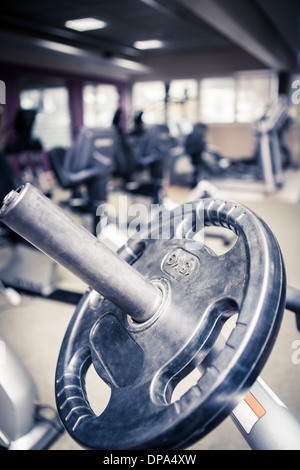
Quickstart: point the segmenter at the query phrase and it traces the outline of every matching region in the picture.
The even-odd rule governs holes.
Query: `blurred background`
[[[33,0],[2,0],[0,17],[0,200],[11,190],[29,181],[67,211],[79,222],[115,249],[125,241],[124,234],[109,229],[109,221],[121,217],[118,197],[126,195],[129,203],[162,204],[168,207],[202,197],[230,198],[249,206],[268,223],[279,241],[285,260],[289,285],[300,289],[300,274],[298,258],[300,219],[299,204],[300,182],[300,3],[295,0],[197,0],[56,0],[40,2]],[[53,385],[56,361],[65,329],[86,286],[25,243],[2,224],[0,228],[0,336],[22,360],[31,377],[31,392],[23,399],[32,403],[36,392],[42,401],[55,408]],[[288,312],[284,318],[282,331],[265,372],[267,382],[300,420],[299,367],[291,361],[292,343],[300,339],[294,315]],[[0,382],[0,391],[11,404],[12,416],[4,417],[0,394],[0,437],[3,447],[32,446],[21,440],[35,425],[35,412],[27,420],[17,408],[24,408]],[[199,449],[245,449],[249,448],[229,419],[221,427],[195,446]],[[52,445],[52,433],[43,445],[55,449],[79,449],[64,432]],[[100,227],[97,206],[108,202],[115,209]],[[24,429],[10,428],[6,423],[20,420],[24,423]],[[23,387],[21,379],[15,379],[13,390]],[[221,237],[213,243],[224,243]]]

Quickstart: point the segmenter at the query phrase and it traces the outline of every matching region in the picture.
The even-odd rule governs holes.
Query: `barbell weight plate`
[[[56,401],[61,418],[69,434],[84,447],[94,449],[168,449],[187,447],[205,435],[228,415],[253,383],[268,358],[280,326],[285,300],[285,271],[278,243],[265,223],[244,206],[228,201],[204,199],[185,207],[185,222],[191,217],[194,224],[200,216],[204,218],[204,224],[227,227],[238,235],[237,241],[227,253],[217,256],[201,242],[193,238],[193,230],[189,230],[183,238],[177,239],[179,222],[182,218],[182,207],[173,211],[174,231],[170,240],[152,239],[148,233],[140,234],[141,240],[129,240],[129,246],[138,246],[138,258],[131,257],[134,267],[162,291],[162,304],[156,313],[144,323],[136,323],[110,302],[100,297],[95,309],[95,291],[88,290],[77,308],[66,333],[59,356],[56,374]],[[179,398],[172,402],[173,389],[178,381],[201,363],[218,339],[223,324],[232,314],[237,314],[237,321],[225,344],[195,384]],[[110,401],[102,414],[98,417],[90,407],[84,386],[86,372],[92,363],[99,376],[111,387]],[[126,248],[120,250],[120,255],[125,256]],[[158,217],[156,228],[162,223]]]

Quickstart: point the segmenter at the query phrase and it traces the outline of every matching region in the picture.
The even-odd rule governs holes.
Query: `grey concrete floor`
[[[21,303],[18,307],[12,307],[2,300],[0,304],[0,332],[7,340],[19,355],[35,381],[41,402],[55,407],[54,388],[54,377],[57,359],[61,343],[75,307],[65,303],[27,295],[23,295]],[[277,395],[300,421],[300,366],[292,363],[292,343],[296,340],[300,340],[300,334],[296,328],[294,315],[286,310],[275,346],[261,376]],[[260,200],[247,200],[239,195],[238,198],[266,221],[279,241],[285,262],[289,285],[300,288],[299,238],[300,230],[300,200],[290,201],[269,198]],[[206,437],[192,446],[191,450],[249,450],[248,446],[232,421],[229,417]],[[100,385],[95,374],[90,372],[87,379],[87,389],[91,404],[108,400],[107,389]],[[65,287],[69,286],[78,291],[84,292],[87,287],[62,268],[57,267],[57,275],[59,280]],[[51,450],[80,450],[80,446],[65,433],[51,446]],[[186,194],[180,190],[178,198],[185,198]],[[176,189],[173,188],[171,194],[175,195]]]

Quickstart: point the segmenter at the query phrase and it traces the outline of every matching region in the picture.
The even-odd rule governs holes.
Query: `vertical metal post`
[[[231,415],[233,420],[242,434],[246,441],[253,450],[300,450],[300,424],[269,387],[265,384],[261,378],[258,378],[244,399],[234,410]]]

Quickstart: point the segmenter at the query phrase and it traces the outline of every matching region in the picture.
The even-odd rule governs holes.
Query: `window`
[[[118,89],[115,85],[107,84],[85,84],[83,91],[83,118],[84,126],[92,128],[98,127],[103,128],[109,128],[112,124],[113,118],[116,111],[119,106],[119,101],[120,99]]]
[[[198,81],[196,80],[186,79],[188,80],[175,80],[171,81],[169,91],[168,116],[168,123],[171,127],[173,125],[171,124],[185,126],[187,120],[193,125],[198,119]]]
[[[152,125],[166,122],[170,126],[178,125],[185,120],[192,124],[200,120],[208,124],[215,123],[251,123],[260,118],[277,96],[277,78],[274,73],[267,71],[238,72],[230,76],[220,77],[206,77],[198,80],[194,79],[172,80],[169,85],[167,107],[166,103],[166,85],[163,81],[143,82],[137,82],[133,85],[132,94],[132,100],[133,112],[143,111],[143,119],[146,124]]]
[[[56,146],[69,147],[71,144],[71,122],[69,110],[69,98],[67,89],[64,87],[54,87],[52,88],[39,88],[22,90],[20,94],[20,104],[22,109],[36,109],[37,113],[32,131],[32,136],[40,140],[44,149],[48,150]]]
[[[230,77],[201,79],[200,84],[200,119],[207,123],[214,123],[253,122],[261,117],[264,113],[269,105],[273,102],[277,94],[277,80],[275,74],[267,72],[248,72],[246,73],[238,73]]]
[[[238,75],[236,81],[237,85],[236,108],[236,120],[239,122],[252,122],[262,117],[265,112],[268,105],[273,101],[272,98],[274,88],[272,83],[274,83],[269,74],[244,74]]]
[[[143,122],[148,125],[161,124],[165,122],[165,86],[164,82],[160,81],[155,81],[153,82],[138,82],[133,85],[132,95],[133,113],[135,114],[140,111],[143,111]]]
[[[200,120],[206,123],[212,123],[216,122],[225,123],[232,123],[235,119],[235,83],[234,78],[230,77],[226,78],[209,78],[201,80],[200,85]]]

